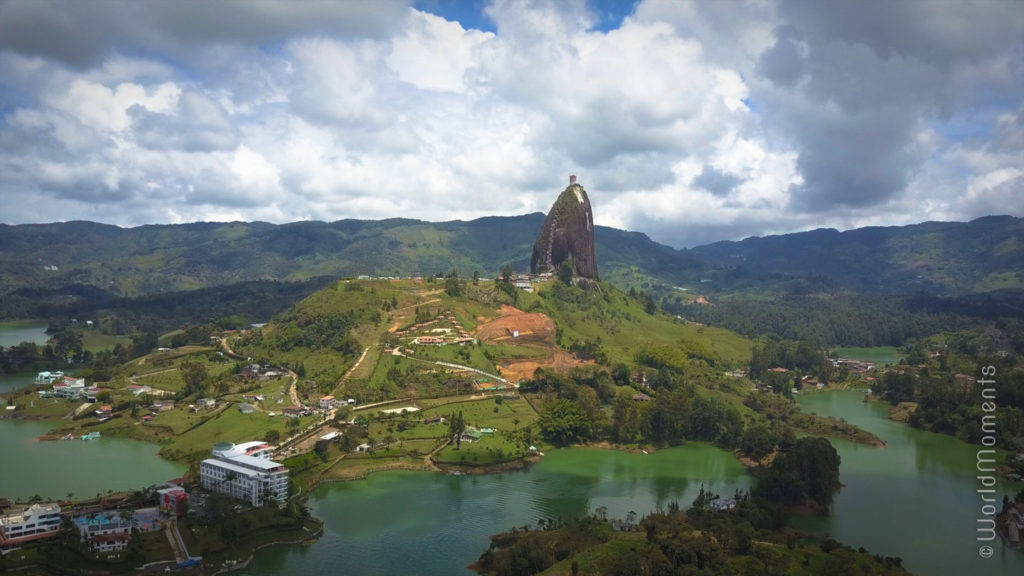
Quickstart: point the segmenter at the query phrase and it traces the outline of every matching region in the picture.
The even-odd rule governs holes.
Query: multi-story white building
[[[5,553],[27,542],[49,537],[55,535],[60,529],[61,518],[59,505],[54,503],[34,504],[24,511],[0,517],[0,553]]]
[[[80,533],[80,540],[86,543],[92,552],[98,554],[106,554],[127,549],[131,538],[132,524],[132,513],[102,512],[100,513],[83,515],[75,518],[74,522]]]
[[[63,376],[54,382],[52,392],[53,396],[59,398],[64,398],[72,400],[77,400],[85,393],[85,378],[75,378],[68,376]]]
[[[288,494],[288,468],[270,459],[274,447],[259,441],[240,444],[223,443],[215,445],[212,452],[212,457],[201,462],[200,471],[201,484],[205,490],[223,493],[237,499],[244,500],[255,506],[261,505],[265,500],[284,501]]]

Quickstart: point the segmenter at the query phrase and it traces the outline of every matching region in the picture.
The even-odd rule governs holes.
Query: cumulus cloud
[[[119,0],[43,3],[27,0],[0,0],[0,218],[7,223],[91,219],[123,225],[222,219],[268,220],[409,217],[438,220],[547,210],[571,171],[590,191],[597,223],[638,230],[675,246],[811,228],[910,223],[927,219],[962,219],[1024,209],[1024,11],[1010,1],[970,5],[908,1],[864,9],[861,4],[779,0],[724,2],[643,0],[617,16],[599,12],[583,1],[492,0],[481,11],[494,27],[482,32],[441,9],[416,9],[403,2],[123,2]]]

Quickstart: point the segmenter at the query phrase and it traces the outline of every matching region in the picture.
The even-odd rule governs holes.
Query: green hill
[[[870,227],[840,232],[833,229],[821,229],[802,233],[750,238],[737,242],[719,242],[695,248],[690,252],[710,264],[744,271],[757,275],[784,275],[825,277],[850,290],[895,293],[922,292],[935,295],[957,295],[1004,290],[1024,290],[1024,219],[1007,216],[990,216],[967,222],[928,222],[916,225],[893,227]]]
[[[456,270],[466,278],[476,271],[485,276],[493,276],[508,262],[518,271],[528,271],[530,251],[545,216],[537,213],[514,217],[491,217],[468,221],[433,223],[404,219],[374,221],[300,222],[281,225],[262,223],[201,223],[128,228],[85,222],[9,226],[0,224],[0,290],[7,295],[22,290],[78,285],[94,287],[114,296],[136,296],[193,289],[256,280],[298,281],[320,276],[424,276]],[[643,274],[673,281],[697,276],[704,266],[683,252],[653,242],[644,235],[597,226],[597,254],[605,269],[635,269]]]

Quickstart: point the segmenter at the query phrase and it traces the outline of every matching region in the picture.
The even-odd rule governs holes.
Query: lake
[[[32,342],[36,344],[46,344],[48,337],[45,332],[48,326],[46,321],[24,320],[8,321],[0,322],[0,347],[7,347],[14,346],[23,342]]]
[[[641,515],[674,500],[687,507],[695,497],[702,482],[722,495],[749,486],[750,479],[729,453],[706,445],[691,444],[646,456],[612,451],[572,449],[554,451],[529,470],[481,477],[458,477],[412,472],[390,472],[371,475],[369,479],[321,486],[309,500],[315,514],[326,521],[324,537],[310,546],[265,548],[242,575],[301,574],[330,570],[356,575],[411,573],[431,575],[470,573],[464,569],[488,547],[488,535],[536,521],[540,517],[573,517],[606,506],[610,517],[624,517],[631,509]],[[949,437],[918,430],[887,420],[885,406],[862,403],[860,392],[830,392],[804,395],[799,401],[806,410],[847,419],[879,435],[888,445],[882,449],[833,440],[842,458],[841,479],[845,486],[836,496],[830,518],[795,518],[794,526],[833,536],[847,545],[866,547],[871,553],[903,557],[906,568],[921,576],[1021,574],[1024,569],[1024,555],[994,542],[995,557],[980,559],[974,531],[980,508],[974,471],[976,448]],[[1018,487],[1002,482],[999,491],[1014,494]]]
[[[996,555],[988,559],[980,559],[975,530],[982,502],[977,491],[980,487],[976,470],[977,447],[948,436],[931,433],[888,420],[888,405],[862,402],[863,392],[845,391],[804,394],[798,400],[805,411],[842,418],[875,433],[887,443],[884,450],[838,440],[831,440],[841,456],[840,480],[845,486],[836,496],[831,517],[794,520],[795,525],[831,535],[839,541],[855,548],[862,546],[875,554],[903,557],[905,566],[915,574],[940,576],[950,574],[1024,574],[1024,553],[1006,550],[999,541],[992,543]],[[998,501],[1004,493],[1012,497],[1023,486],[1010,482],[1000,482],[997,487]]]
[[[387,574],[450,575],[470,572],[464,569],[489,546],[488,536],[516,526],[535,525],[539,518],[567,518],[585,515],[604,505],[610,518],[625,518],[631,510],[641,515],[674,501],[685,507],[697,496],[703,481],[705,487],[725,495],[749,487],[750,477],[729,452],[696,443],[647,455],[595,449],[566,449],[549,452],[541,462],[527,470],[484,476],[458,476],[400,471],[375,474],[364,480],[320,486],[310,500],[314,514],[326,521],[324,537],[310,546],[269,548],[259,552],[254,563],[242,574],[261,575],[321,573],[327,571],[354,575]]]
[[[53,427],[53,423],[15,420],[0,420],[0,496],[15,499],[26,499],[37,493],[45,498],[62,499],[70,492],[81,498],[90,497],[111,490],[137,489],[178,477],[185,471],[184,467],[161,459],[156,456],[158,445],[120,438],[104,438],[89,441],[75,440],[42,442],[35,439]],[[0,392],[30,383],[35,375],[0,376]]]

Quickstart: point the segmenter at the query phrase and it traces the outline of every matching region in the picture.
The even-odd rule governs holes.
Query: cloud
[[[260,45],[284,41],[299,35],[332,35],[377,38],[385,37],[400,27],[408,14],[406,1],[386,0],[336,3],[271,0],[206,2],[198,0],[140,3],[129,0],[98,0],[91,2],[66,1],[41,3],[33,0],[4,0],[0,5],[0,49],[28,55],[51,58],[75,67],[95,66],[125,45],[129,45],[173,55],[200,54],[207,46],[219,44]]]
[[[929,219],[966,219],[995,212],[1024,213],[1024,39],[1024,14],[1014,2],[969,4],[905,1],[864,10],[858,3],[758,0],[727,2],[643,0],[621,19],[582,1],[494,0],[482,8],[489,32],[453,19],[441,2],[428,12],[401,2],[119,2],[0,2],[0,221],[15,223],[87,218],[124,225],[218,219],[268,220],[410,217],[439,220],[547,210],[571,172],[588,188],[598,223],[642,231],[674,246],[811,228],[907,223]]]
[[[704,189],[716,196],[726,196],[742,183],[743,179],[716,169],[714,167],[705,165],[701,173],[692,180],[695,187]]]

